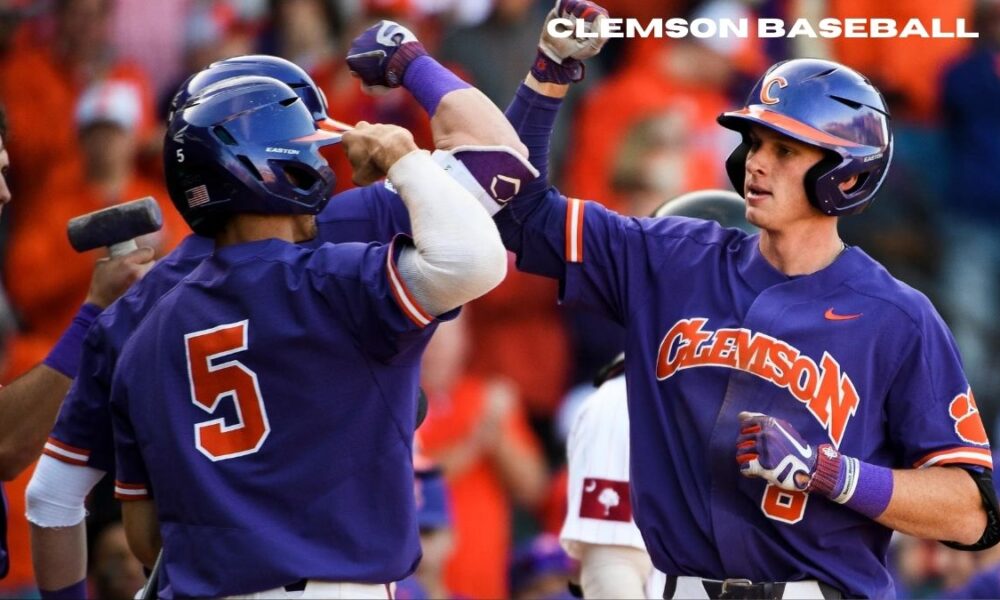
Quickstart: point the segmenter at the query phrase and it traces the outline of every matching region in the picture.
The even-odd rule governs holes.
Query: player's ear
[[[858,175],[855,174],[846,180],[842,182],[838,185],[839,189],[843,192],[845,192],[851,189],[855,186],[858,181]]]

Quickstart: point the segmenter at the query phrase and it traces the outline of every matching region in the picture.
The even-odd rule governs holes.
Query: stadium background
[[[887,184],[869,212],[841,222],[846,241],[863,247],[898,277],[930,296],[956,335],[987,427],[1000,416],[1000,325],[1000,10],[1000,0],[604,0],[612,16],[639,18],[869,17],[968,20],[981,39],[612,40],[571,93],[554,141],[555,181],[569,195],[596,199],[625,214],[648,214],[662,201],[685,191],[728,186],[722,161],[738,140],[715,123],[716,114],[743,101],[745,92],[767,65],[796,56],[826,57],[846,63],[871,77],[888,98],[895,122],[896,154]],[[548,0],[0,0],[0,100],[8,110],[13,203],[0,226],[2,382],[8,382],[41,359],[83,301],[96,252],[76,255],[68,245],[64,224],[72,216],[145,195],[156,196],[168,217],[164,232],[148,240],[163,254],[187,232],[164,191],[158,155],[165,105],[186,74],[218,58],[254,52],[279,54],[305,67],[325,92],[335,119],[395,122],[411,129],[422,147],[431,145],[427,118],[402,90],[375,99],[362,94],[341,60],[352,37],[378,18],[393,18],[411,27],[431,52],[504,107],[530,64]],[[591,316],[556,310],[554,283],[512,271],[504,285],[469,307],[460,322],[440,329],[425,362],[424,381],[431,408],[419,438],[427,455],[443,467],[451,500],[450,536],[425,562],[443,561],[443,582],[449,592],[473,598],[544,597],[564,581],[568,564],[549,535],[558,532],[564,508],[563,444],[575,406],[596,370],[622,348],[622,331]],[[937,597],[1000,561],[1000,552],[960,554],[937,544],[902,538],[893,546],[901,597]],[[109,492],[102,485],[91,501],[91,586],[102,598],[131,597],[142,573],[128,554]],[[0,585],[0,598],[34,595],[22,496],[30,472],[9,486],[12,571]],[[340,190],[351,185],[347,161],[336,164]]]

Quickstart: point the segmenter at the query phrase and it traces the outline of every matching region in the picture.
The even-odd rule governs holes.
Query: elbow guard
[[[86,516],[85,497],[104,475],[103,471],[91,467],[70,465],[46,455],[42,455],[26,491],[26,516],[29,522],[37,526],[48,528],[57,527],[70,527],[79,524]]]
[[[987,518],[986,528],[978,541],[970,545],[965,545],[949,541],[942,541],[946,546],[963,551],[980,551],[995,546],[1000,540],[1000,509],[996,492],[993,482],[992,471],[988,469],[978,470],[964,469],[974,480],[980,493]]]

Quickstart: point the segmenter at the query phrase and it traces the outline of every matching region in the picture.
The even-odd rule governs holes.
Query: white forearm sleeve
[[[619,598],[645,598],[645,583],[651,572],[652,567],[650,558],[646,552],[632,547],[585,544],[581,556],[581,585],[586,599]]]
[[[483,207],[459,184],[431,159],[429,152],[413,151],[396,162],[388,173],[388,178],[408,209],[415,248],[402,249],[397,262],[399,272],[415,300],[431,315],[440,315],[488,292],[502,281],[506,273],[507,259],[506,252],[494,223]]]
[[[70,465],[46,455],[41,455],[26,492],[26,516],[29,522],[42,527],[70,527],[78,524],[86,517],[85,502],[86,496],[106,472],[91,467]]]

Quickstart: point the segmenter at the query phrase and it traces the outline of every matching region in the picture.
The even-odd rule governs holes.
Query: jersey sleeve
[[[568,503],[566,516],[559,539],[569,555],[577,559],[581,558],[581,544],[629,546],[645,551],[645,546],[632,515],[630,500],[629,469],[629,424],[625,394],[625,378],[620,376],[607,382],[597,391],[587,398],[571,430],[567,444],[568,466]]]
[[[336,243],[353,242],[367,242],[388,243],[399,233],[410,234],[410,224],[408,212],[400,197],[380,182],[369,186],[348,190],[334,196],[317,219],[317,241],[322,242]]]
[[[121,377],[117,375],[111,390],[110,409],[114,440],[116,473],[115,484],[115,498],[121,501],[146,500],[152,498],[152,493],[148,473],[144,462],[131,418],[127,389],[121,382]]]
[[[87,466],[107,472],[113,470],[114,464],[113,436],[109,408],[110,382],[114,364],[114,354],[106,345],[108,332],[104,329],[106,321],[101,318],[89,331],[84,341],[80,369],[60,409],[56,423],[43,449],[44,454],[66,463],[79,466]]]
[[[900,453],[901,466],[916,468],[954,464],[993,468],[989,441],[971,388],[964,373],[955,341],[939,316],[927,301],[925,313],[915,324],[916,332],[908,349],[903,356],[888,395],[889,433]]]
[[[520,270],[560,280],[560,299],[563,303],[595,311],[622,323],[633,307],[640,305],[644,298],[653,292],[657,272],[667,267],[674,270],[693,269],[700,254],[710,247],[727,243],[731,237],[744,235],[736,230],[722,228],[716,222],[676,217],[652,218],[623,217],[595,202],[563,197],[554,187],[539,198],[517,198],[494,218],[507,248],[517,254],[517,265]]]
[[[316,251],[310,261],[309,269],[315,289],[319,291],[337,314],[343,315],[347,325],[359,341],[359,349],[383,362],[398,364],[414,364],[419,362],[422,350],[439,321],[451,319],[458,315],[459,308],[435,318],[422,308],[409,291],[397,268],[397,260],[402,249],[413,244],[408,236],[400,233],[388,244],[342,244],[322,247]]]

